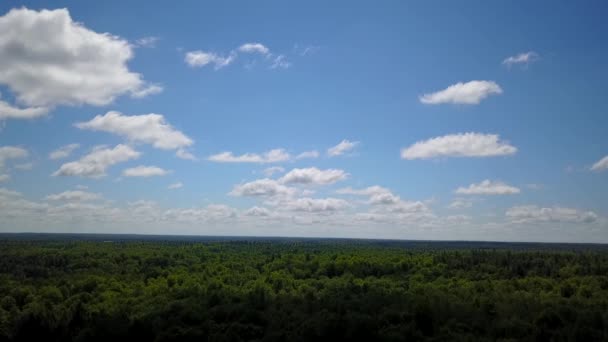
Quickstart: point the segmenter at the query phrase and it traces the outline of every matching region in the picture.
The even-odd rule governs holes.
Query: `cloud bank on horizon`
[[[568,26],[559,19],[571,14],[563,8],[540,24],[532,14],[519,16],[530,25],[546,27],[539,37],[521,36],[502,18],[493,23],[490,46],[472,27],[456,25],[452,5],[441,8],[424,3],[408,11],[398,3],[390,10],[354,5],[350,14],[314,13],[319,30],[306,30],[306,15],[298,16],[281,6],[265,12],[251,7],[233,10],[244,18],[239,24],[212,19],[215,28],[204,22],[215,12],[201,8],[223,4],[190,4],[169,17],[152,3],[146,15],[137,16],[138,6],[111,1],[100,5],[133,14],[139,21],[128,25],[97,14],[95,9],[75,3],[64,8],[44,8],[35,0],[18,9],[0,4],[0,232],[70,232],[357,237],[372,238],[608,242],[608,106],[601,91],[607,72],[601,61],[608,57],[608,48],[592,43],[602,35],[590,26]],[[571,8],[597,27],[608,28],[592,5]],[[478,17],[495,11],[490,5],[468,11],[467,19],[481,27]],[[589,40],[576,42],[559,34],[573,28]],[[449,28],[441,37],[428,28],[434,25]],[[588,56],[572,56],[575,42]],[[442,11],[443,23],[427,11]],[[299,8],[304,13],[323,2]],[[155,24],[161,17],[168,22],[163,28]],[[417,35],[404,31],[413,24]],[[257,25],[262,17],[268,27]],[[427,13],[425,22],[415,19]],[[360,40],[360,36],[384,38]],[[372,25],[351,25],[362,21]]]

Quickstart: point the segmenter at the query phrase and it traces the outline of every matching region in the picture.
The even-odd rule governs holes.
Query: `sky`
[[[568,2],[542,1],[459,1],[331,1],[241,1],[160,3],[139,1],[4,1],[0,3],[0,232],[47,232],[332,237],[450,240],[581,242],[608,243],[608,80],[607,5],[604,1]]]

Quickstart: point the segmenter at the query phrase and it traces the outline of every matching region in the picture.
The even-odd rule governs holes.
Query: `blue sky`
[[[289,3],[276,1],[207,3],[183,0],[178,6],[136,1],[122,2],[30,1],[0,3],[0,231],[85,232],[226,235],[316,236],[533,241],[608,242],[608,123],[605,81],[608,77],[605,12],[607,5],[600,1],[576,3],[389,1],[380,4],[362,1]]]

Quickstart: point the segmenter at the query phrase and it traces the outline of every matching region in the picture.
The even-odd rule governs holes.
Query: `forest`
[[[131,239],[12,238],[0,237],[0,341],[428,341],[608,341],[608,250],[605,246],[448,243],[405,243],[365,240],[250,239],[200,240],[176,239]]]

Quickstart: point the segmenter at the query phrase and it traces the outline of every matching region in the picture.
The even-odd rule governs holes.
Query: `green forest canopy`
[[[473,340],[608,341],[608,249],[600,246],[402,242],[350,240],[242,239],[227,241],[204,241],[145,239],[102,240],[30,238],[16,239],[0,238],[0,341],[29,340],[168,341],[172,340],[227,341],[254,340],[263,341],[382,340],[391,341],[414,340],[444,341]]]

